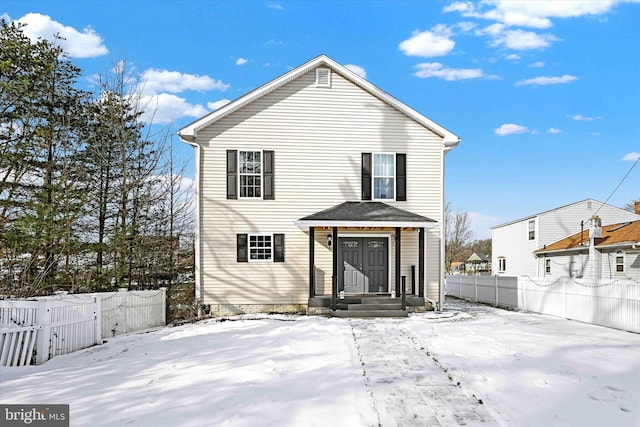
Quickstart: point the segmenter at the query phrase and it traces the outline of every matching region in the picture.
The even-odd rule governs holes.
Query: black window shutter
[[[372,200],[372,169],[372,153],[362,153],[362,191],[362,200]]]
[[[285,234],[274,234],[274,262],[285,262]]]
[[[263,193],[263,199],[268,200],[275,200],[274,175],[274,151],[263,151],[264,158],[263,171],[264,186]]]
[[[248,234],[237,234],[237,262],[248,262]]]
[[[406,201],[406,153],[396,153],[396,201]]]
[[[237,158],[238,154],[237,150],[227,150],[227,199],[237,199],[238,177],[238,169],[237,171],[238,160]]]

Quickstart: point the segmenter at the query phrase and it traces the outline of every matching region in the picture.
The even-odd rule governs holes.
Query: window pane
[[[373,172],[374,176],[383,176],[390,177],[395,175],[395,171],[394,158],[393,154],[374,154],[374,170]]]
[[[374,178],[374,198],[379,199],[394,199],[394,178]]]

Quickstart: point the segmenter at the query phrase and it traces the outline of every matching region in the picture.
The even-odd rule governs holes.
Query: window
[[[373,158],[373,191],[374,189],[373,199],[376,200],[395,199],[395,153],[374,153]]]
[[[615,269],[616,273],[624,273],[625,262],[624,261],[624,254],[621,254],[617,253],[615,257]]]
[[[272,260],[272,235],[249,235],[248,247],[249,249],[249,262],[258,261],[268,261]]]
[[[499,257],[498,260],[498,268],[499,272],[505,272],[506,270],[506,258],[504,257]]]
[[[273,234],[255,233],[253,234],[237,234],[237,262],[266,262],[270,261],[277,262],[285,262],[285,234]]]
[[[362,170],[361,174],[362,190],[362,200],[384,200],[407,201],[407,157],[406,153],[362,153]]]
[[[227,199],[255,199],[274,200],[275,196],[274,151],[264,150],[227,150],[227,189]]]
[[[534,240],[535,238],[535,220],[530,220],[528,223],[528,240]]]
[[[545,259],[545,272],[546,274],[550,274],[551,272],[551,260],[549,259]]]
[[[238,169],[239,173],[239,194],[241,198],[262,198],[262,151],[239,151],[238,159],[239,163]]]

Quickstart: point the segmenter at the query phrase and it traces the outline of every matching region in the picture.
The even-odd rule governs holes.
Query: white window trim
[[[273,234],[269,233],[247,233],[247,258],[248,262],[253,263],[272,263],[274,259],[274,238]],[[261,236],[270,237],[270,252],[271,254],[269,259],[252,259],[251,254],[251,248],[252,250],[251,241],[251,237],[259,237]]]
[[[625,269],[626,271],[626,258],[625,253],[617,254],[619,253],[614,253],[614,275],[624,275],[626,274]],[[617,260],[618,256],[622,258],[622,263],[618,263]],[[618,271],[618,265],[622,265],[622,271]]]
[[[238,162],[237,167],[238,178],[237,189],[237,194],[238,200],[262,200],[264,196],[264,150],[258,149],[238,149],[237,162]],[[240,167],[240,158],[242,152],[260,152],[260,161],[261,165],[260,170],[260,197],[253,197],[241,196],[241,176],[256,175],[258,174],[242,174]]]
[[[502,273],[506,271],[506,257],[498,257],[498,272],[500,272]]]
[[[528,241],[531,241],[536,240],[536,236],[537,226],[536,221],[534,218],[533,220],[529,220],[527,224],[527,233]],[[533,229],[532,231],[531,229],[531,225],[533,222]],[[533,239],[531,236],[531,232],[533,231]]]
[[[397,194],[397,175],[396,152],[372,152],[371,171],[371,196],[373,201],[395,201]],[[375,178],[390,178],[390,176],[375,176],[375,159],[376,155],[393,155],[393,168],[394,172],[393,179],[393,186],[394,198],[375,198]]]

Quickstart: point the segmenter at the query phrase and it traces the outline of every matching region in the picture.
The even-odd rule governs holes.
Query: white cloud
[[[285,9],[281,4],[271,3],[270,2],[267,6],[268,8],[276,10],[280,10],[280,11]]]
[[[491,216],[476,212],[469,212],[469,216],[471,221],[471,228],[473,232],[475,238],[480,239],[484,239],[491,238],[491,228],[500,222],[499,218]]]
[[[221,99],[221,100],[210,102],[207,103],[207,107],[208,109],[213,111],[218,109],[232,101],[228,99]]]
[[[451,33],[450,29],[443,25],[439,25],[429,30],[421,32],[415,31],[409,39],[403,41],[399,44],[399,48],[405,55],[410,56],[429,57],[444,56],[453,50],[455,46],[455,42],[450,39]]]
[[[365,69],[363,67],[356,65],[352,64],[348,64],[344,66],[359,76],[365,79],[367,78],[367,74]]]
[[[640,153],[636,152],[633,152],[629,153],[622,158],[623,161],[637,161],[640,157]]]
[[[180,118],[187,117],[198,118],[210,112],[206,108],[199,104],[190,104],[185,99],[173,94],[165,93],[161,93],[142,97],[140,101],[141,106],[145,111],[141,118],[144,122],[157,124],[162,123],[170,123]]]
[[[572,120],[579,121],[592,121],[600,119],[602,117],[591,117],[585,116],[578,114],[570,116]]]
[[[215,80],[208,76],[201,76],[173,71],[153,69],[148,69],[142,73],[141,79],[144,86],[143,91],[148,94],[152,94],[162,92],[178,93],[189,90],[207,91],[208,90],[219,90],[224,91],[231,86],[219,80]]]
[[[495,34],[494,38],[490,44],[495,47],[502,46],[515,50],[521,50],[540,49],[548,47],[552,42],[558,40],[556,37],[550,34],[538,34],[530,31],[518,30],[509,30]]]
[[[249,61],[247,59],[243,58],[238,58],[235,63],[235,64],[241,66],[239,65],[244,65],[248,63]]]
[[[530,67],[535,68],[541,68],[545,66],[545,63],[541,61],[537,61],[539,62],[532,63],[530,66]]]
[[[555,128],[551,127],[553,128],[550,128],[547,132],[551,134],[558,134],[562,132],[560,129]]]
[[[34,42],[39,38],[45,39],[61,47],[71,58],[88,58],[102,56],[108,54],[108,49],[104,46],[102,38],[91,27],[85,27],[81,32],[72,27],[66,26],[56,21],[52,20],[49,16],[36,13],[28,13],[16,21],[26,25],[23,29],[24,34]],[[55,39],[56,33],[63,39]]]
[[[569,83],[578,79],[577,77],[569,75],[565,75],[561,76],[557,76],[553,77],[545,76],[541,76],[529,79],[524,80],[516,83],[517,86],[524,85],[541,85],[564,84]]]
[[[516,61],[522,58],[519,55],[515,54],[510,54],[505,57],[508,60],[512,60]]]
[[[504,124],[502,125],[494,131],[497,135],[501,136],[505,136],[514,134],[529,133],[529,129],[523,126],[515,124],[510,123],[508,124]]]
[[[612,0],[564,1],[543,1],[523,0],[519,1],[505,0],[483,1],[477,5],[470,2],[456,2],[444,8],[443,12],[459,12],[463,16],[497,21],[509,26],[517,26],[537,28],[551,28],[553,18],[570,18],[591,15],[600,15],[606,13],[612,9],[616,2]]]
[[[458,69],[445,67],[441,64],[436,62],[437,63],[421,63],[415,66],[419,70],[413,74],[415,76],[421,78],[437,77],[449,81],[461,80],[465,79],[486,78],[486,77],[481,69]]]

